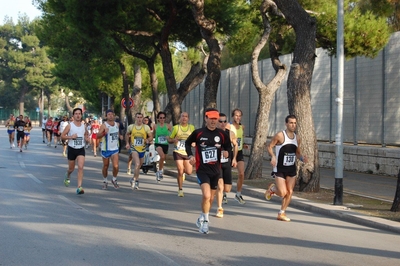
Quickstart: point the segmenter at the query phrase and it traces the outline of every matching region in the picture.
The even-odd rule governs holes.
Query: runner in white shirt
[[[114,111],[110,109],[106,111],[106,121],[101,125],[98,133],[97,134],[97,139],[101,139],[101,153],[103,160],[103,166],[102,170],[103,178],[103,189],[107,189],[108,185],[108,179],[107,179],[110,160],[111,159],[113,170],[112,169],[113,177],[111,182],[116,190],[119,186],[117,181],[117,177],[119,170],[119,124],[115,120],[115,116]]]
[[[83,177],[83,171],[85,160],[85,140],[88,141],[88,133],[86,128],[82,120],[82,109],[76,107],[73,111],[73,115],[74,121],[67,125],[62,134],[62,140],[68,140],[68,169],[65,174],[64,181],[64,185],[68,187],[70,184],[70,174],[74,171],[75,167],[76,161],[78,165],[77,182],[77,187],[76,194],[84,194],[84,191],[82,187]]]

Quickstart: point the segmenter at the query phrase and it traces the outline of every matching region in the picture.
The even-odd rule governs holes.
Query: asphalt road
[[[233,201],[233,193],[229,194],[229,203],[224,206],[225,214],[223,219],[214,218],[215,204],[212,210],[210,221],[210,232],[207,236],[198,232],[195,222],[200,213],[200,190],[194,182],[184,182],[185,198],[178,198],[175,178],[166,176],[161,183],[156,184],[154,172],[140,176],[140,190],[133,192],[129,186],[129,178],[125,171],[127,163],[120,161],[121,172],[119,176],[120,190],[110,188],[106,191],[101,189],[101,177],[102,157],[94,157],[88,150],[86,159],[84,181],[85,195],[76,195],[76,172],[72,173],[71,186],[67,188],[62,184],[68,161],[63,157],[61,147],[49,147],[42,143],[40,129],[33,129],[30,147],[21,153],[16,149],[10,149],[5,128],[0,134],[0,265],[379,265],[400,265],[399,235],[346,222],[321,215],[292,208],[287,209],[287,214],[293,221],[288,223],[277,221],[276,216],[280,206],[275,202],[269,202],[246,196],[246,204],[242,206]]]

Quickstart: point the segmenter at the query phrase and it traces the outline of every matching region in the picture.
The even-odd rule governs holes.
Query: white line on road
[[[43,182],[41,181],[33,175],[31,174],[27,174],[30,178],[36,182],[36,183],[43,184]]]
[[[25,168],[25,166],[24,162],[22,162],[20,161],[19,163],[21,167],[21,168]]]
[[[71,206],[75,208],[88,214],[93,214],[91,215],[95,214],[93,213],[79,205],[70,200],[64,196],[58,195],[59,198]]]

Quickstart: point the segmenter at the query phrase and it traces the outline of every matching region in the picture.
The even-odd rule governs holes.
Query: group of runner
[[[156,179],[159,183],[163,178],[163,172],[164,162],[168,153],[169,144],[174,144],[173,155],[177,170],[178,197],[184,197],[183,184],[186,175],[191,175],[195,165],[197,178],[202,193],[201,214],[196,223],[201,233],[207,234],[209,230],[209,212],[215,196],[217,203],[217,210],[216,217],[222,218],[224,213],[222,205],[228,203],[227,193],[231,191],[232,185],[232,167],[237,167],[238,175],[235,200],[241,204],[245,204],[241,191],[244,178],[244,167],[243,148],[248,148],[244,143],[244,127],[241,123],[243,112],[239,109],[234,109],[231,114],[232,122],[228,123],[227,116],[216,109],[207,109],[205,113],[205,126],[197,129],[189,122],[189,113],[183,112],[180,116],[179,124],[172,126],[165,123],[166,113],[162,112],[157,113],[157,124],[143,124],[144,115],[140,113],[136,113],[134,124],[129,125],[125,134],[126,147],[129,151],[128,174],[131,174],[131,166],[134,162],[133,176],[130,181],[132,189],[139,190],[139,175],[147,145],[153,142],[160,157],[159,168],[156,173]],[[83,171],[85,159],[85,144],[95,137],[94,143],[100,142],[100,147],[103,164],[102,170],[103,182],[103,189],[108,189],[108,169],[111,162],[112,168],[112,177],[111,182],[115,190],[119,188],[118,182],[120,141],[123,137],[119,123],[115,121],[115,115],[113,110],[106,110],[106,119],[95,132],[82,119],[83,114],[81,108],[75,108],[71,120],[64,116],[59,126],[60,137],[68,151],[63,153],[68,159],[68,168],[64,178],[64,185],[69,187],[71,174],[78,164],[77,183],[76,194],[84,194],[83,184]],[[265,198],[269,201],[274,194],[282,197],[282,204],[277,219],[283,221],[291,221],[286,215],[285,211],[289,204],[292,196],[296,178],[296,159],[307,163],[307,158],[300,153],[300,142],[295,133],[298,121],[294,115],[290,115],[285,118],[286,129],[276,134],[267,147],[271,158],[271,163],[274,168],[273,176],[276,182],[269,185],[265,193]],[[10,140],[10,148],[13,148],[14,131],[17,130],[17,142],[21,152],[23,145],[27,145],[29,141],[29,132],[32,127],[28,117],[24,119],[21,114],[17,120],[12,114],[6,124]],[[48,120],[44,125],[49,125]],[[88,134],[91,129],[93,134]]]
[[[20,116],[16,117],[12,114],[10,114],[10,116],[5,125],[7,128],[7,133],[9,137],[10,149],[15,148],[15,144],[14,143],[15,139],[15,135],[16,133],[17,146],[20,150],[21,153],[24,146],[26,150],[27,149],[30,139],[30,132],[32,128],[32,124],[28,116],[18,115]]]

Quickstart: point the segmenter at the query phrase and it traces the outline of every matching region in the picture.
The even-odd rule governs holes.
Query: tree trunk
[[[203,81],[206,72],[204,68],[201,63],[197,63],[192,66],[189,72],[184,79],[180,84],[179,88],[173,93],[168,92],[169,101],[163,112],[166,112],[167,116],[166,122],[168,123],[172,121],[174,125],[178,123],[181,111],[181,105],[183,101],[189,92]],[[174,114],[178,114],[177,118]]]
[[[140,111],[141,102],[142,86],[142,78],[140,66],[137,64],[135,64],[134,69],[134,79],[132,92],[131,96],[134,102],[134,105],[132,109],[131,110],[131,123],[133,120],[134,115]]]
[[[157,75],[155,69],[155,63],[154,58],[151,58],[151,60],[148,60],[147,63],[148,68],[150,77],[150,82],[152,90],[153,111],[155,118],[160,110],[160,104],[158,90],[158,80]]]
[[[19,101],[19,112],[18,116],[19,115],[21,114],[25,116],[24,109],[25,96],[28,90],[28,87],[27,86],[23,86],[23,87],[20,92]]]
[[[72,114],[73,108],[70,106],[68,93],[65,93],[65,104],[68,112],[70,116],[74,115]]]
[[[397,179],[397,184],[396,191],[393,203],[391,208],[390,211],[395,212],[399,211],[400,210],[399,206],[400,208],[400,168],[398,174]]]
[[[319,178],[318,151],[317,142],[312,115],[310,90],[316,55],[315,54],[316,45],[315,41],[316,35],[316,20],[308,15],[296,0],[273,0],[285,16],[288,22],[294,29],[296,36],[296,42],[293,59],[288,79],[288,101],[289,113],[296,115],[298,123],[298,135],[302,143],[302,153],[308,157],[308,164],[299,164],[299,170],[297,182],[297,186],[300,191],[315,192],[319,191]]]
[[[267,42],[271,31],[270,24],[266,13],[269,9],[276,10],[276,5],[270,0],[264,0],[260,7],[260,12],[263,20],[264,32],[259,42],[254,49],[252,55],[251,68],[252,80],[259,94],[259,100],[255,126],[255,133],[253,139],[253,143],[251,147],[250,156],[245,172],[245,179],[254,179],[262,177],[263,153],[265,148],[265,141],[267,136],[270,110],[275,92],[279,88],[286,73],[286,66],[280,62],[277,51],[273,45],[270,45],[270,51],[272,64],[276,72],[275,76],[266,86],[260,78],[258,67],[258,60],[260,52]]]
[[[220,80],[221,74],[221,51],[219,43],[214,34],[216,24],[214,20],[206,18],[204,12],[204,0],[191,0],[189,1],[192,5],[193,16],[196,22],[200,29],[201,36],[203,37],[206,42],[208,46],[210,51],[209,56],[207,63],[207,75],[205,81],[204,101],[203,106],[205,111],[208,108],[217,108],[216,98],[217,100],[218,85]]]

